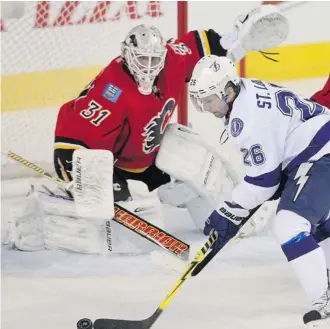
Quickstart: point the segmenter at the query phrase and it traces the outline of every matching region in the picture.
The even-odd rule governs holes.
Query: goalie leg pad
[[[204,228],[206,219],[208,218],[210,214],[214,211],[214,207],[213,206],[206,198],[198,196],[198,197],[190,201],[186,206],[192,220],[198,229],[199,229],[202,233]]]
[[[106,242],[105,225],[104,220],[95,219],[80,218],[76,216],[76,208],[74,202],[63,195],[41,191],[33,191],[29,196],[12,206],[11,213],[11,218],[9,222],[9,238],[11,246],[24,251],[36,251],[45,249],[56,250],[62,250],[80,253],[95,254],[103,254],[106,249]]]
[[[223,150],[220,145],[211,143],[191,129],[178,124],[169,124],[167,128],[156,159],[156,163],[157,167],[171,175],[173,177],[183,182],[188,187],[198,195],[210,198],[210,202],[214,201],[215,208],[220,195],[231,193],[233,187],[238,181],[238,176],[226,157],[222,154]]]
[[[13,248],[25,251],[35,251],[44,250],[45,248],[43,237],[42,223],[40,217],[41,211],[39,203],[33,194],[32,194],[19,202],[12,204],[10,214],[8,233],[8,244]]]
[[[171,205],[176,207],[183,208],[191,201],[196,199],[198,196],[198,194],[188,187],[184,182],[177,180],[169,183],[161,186],[158,188],[157,193],[158,197],[162,203]]]

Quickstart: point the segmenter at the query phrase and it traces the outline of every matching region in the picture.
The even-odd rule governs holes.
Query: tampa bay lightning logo
[[[210,69],[214,72],[215,72],[219,71],[220,67],[220,64],[215,61],[211,64]]]
[[[244,125],[243,121],[242,120],[238,118],[234,118],[231,123],[231,134],[234,138],[235,137],[239,136],[243,129]]]
[[[149,154],[153,152],[160,144],[166,127],[169,122],[175,107],[175,101],[172,97],[165,102],[165,103],[161,111],[154,117],[150,120],[148,124],[144,127],[144,131],[141,135],[144,137],[143,146],[143,151],[145,154]]]

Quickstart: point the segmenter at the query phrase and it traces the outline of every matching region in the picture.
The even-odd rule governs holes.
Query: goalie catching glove
[[[273,55],[277,54],[266,53],[262,51],[279,45],[286,39],[289,31],[289,26],[288,21],[284,15],[279,10],[275,5],[263,5],[250,11],[250,12],[244,15],[240,15],[236,20],[234,24],[234,28],[231,33],[221,38],[220,43],[224,49],[228,49],[227,57],[231,59],[234,63],[240,60],[250,51],[258,51],[267,58],[274,60],[266,55]]]
[[[218,233],[218,237],[216,241],[213,246],[213,248],[217,248],[222,247],[237,234],[238,231],[243,220],[249,216],[249,211],[236,204],[226,201],[221,203],[218,209],[213,211],[205,223],[204,231],[203,231],[206,236],[210,235],[211,231],[214,230]]]

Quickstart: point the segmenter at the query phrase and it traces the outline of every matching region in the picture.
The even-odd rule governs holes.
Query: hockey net
[[[11,2],[15,9],[24,11],[16,17],[8,19],[2,14],[1,27],[1,59],[2,97],[1,108],[2,120],[1,125],[2,153],[10,150],[51,171],[53,170],[52,160],[55,122],[60,105],[76,96],[103,67],[120,54],[120,43],[131,28],[142,23],[151,24],[158,27],[167,40],[185,32],[186,10],[180,2],[162,1],[50,1],[30,1],[17,3]],[[2,179],[7,179],[31,174],[2,155],[1,159]],[[185,118],[186,107],[179,107],[181,117]],[[15,8],[22,5],[25,8]]]

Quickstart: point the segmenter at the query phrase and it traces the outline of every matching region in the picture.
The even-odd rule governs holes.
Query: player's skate
[[[330,295],[329,290],[323,294],[320,298],[314,301],[312,306],[312,310],[305,314],[303,317],[304,324],[305,324],[310,328],[314,328],[323,327],[325,324],[325,322],[330,324]]]

